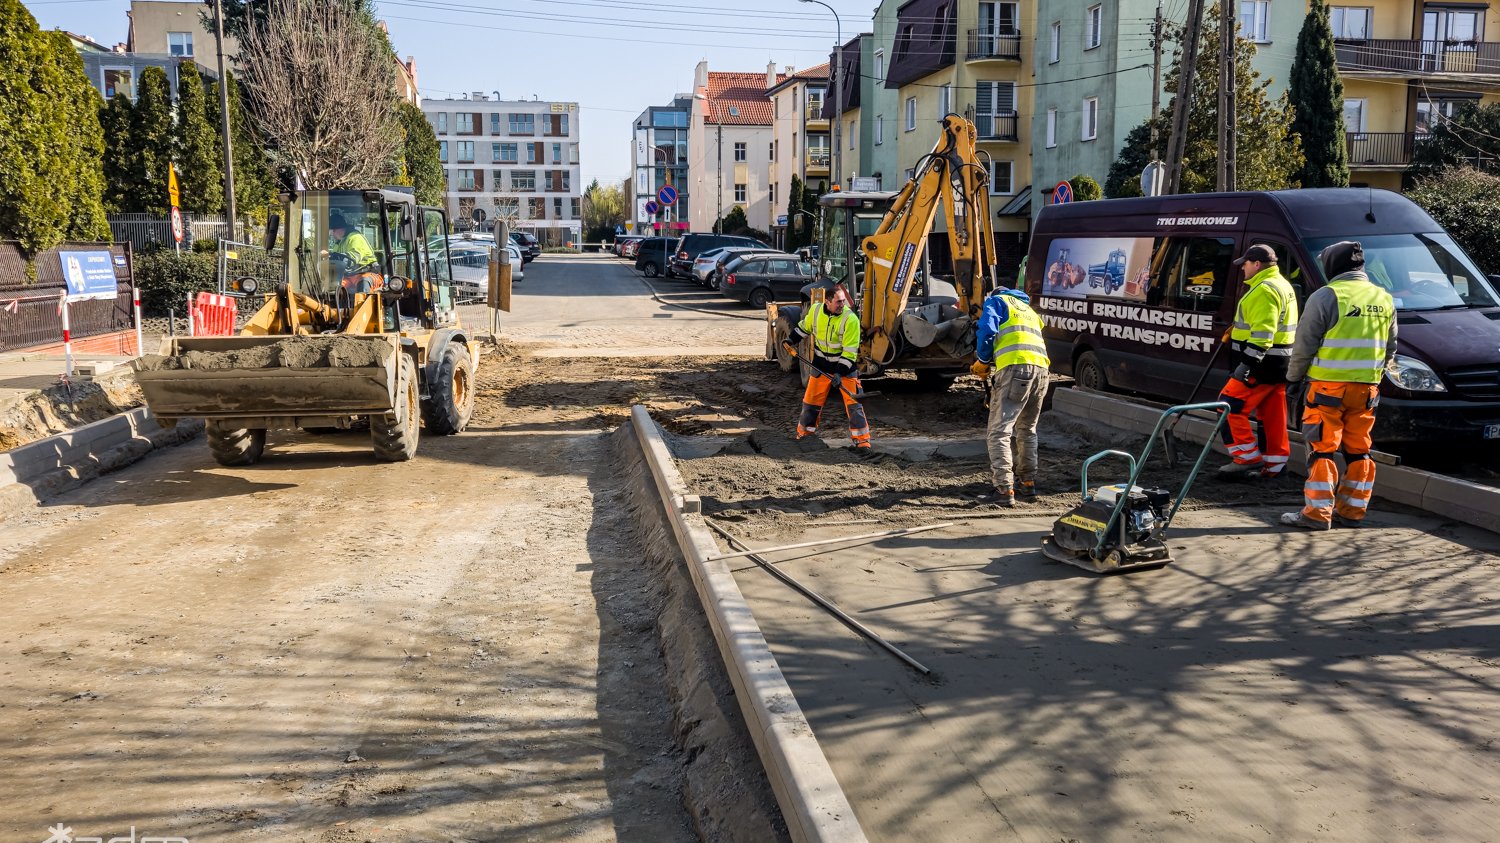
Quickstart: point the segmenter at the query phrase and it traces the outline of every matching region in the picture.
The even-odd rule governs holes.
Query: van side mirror
[[[269,252],[273,249],[276,243],[280,221],[279,215],[271,212],[268,216],[265,232],[264,243],[265,250]]]

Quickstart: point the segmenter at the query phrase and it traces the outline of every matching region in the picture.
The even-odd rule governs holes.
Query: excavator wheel
[[[205,427],[205,435],[215,460],[221,465],[232,467],[252,465],[260,459],[264,451],[266,436],[266,429],[225,428],[214,422],[209,422]]]
[[[467,349],[460,342],[447,345],[436,371],[436,378],[429,388],[431,398],[422,405],[423,420],[429,432],[439,435],[452,435],[460,432],[466,427],[474,411],[475,398],[472,361]]]
[[[395,410],[392,415],[370,415],[370,426],[373,449],[378,460],[388,462],[397,462],[409,460],[416,454],[421,428],[420,392],[415,364],[409,355],[401,354],[399,376]]]
[[[793,325],[793,320],[784,315],[778,315],[774,330],[775,355],[778,367],[785,372],[791,372],[799,367],[798,360],[788,352],[782,343],[790,336]]]

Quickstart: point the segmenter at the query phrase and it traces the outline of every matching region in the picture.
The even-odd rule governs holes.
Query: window
[[[979,31],[988,36],[1015,36],[1019,34],[1018,24],[1019,8],[1017,2],[981,2],[978,6]]]
[[[512,135],[535,135],[535,114],[529,114],[509,113],[509,133]]]
[[[977,135],[981,138],[1012,140],[1018,139],[1018,125],[1015,88],[1015,82],[978,82],[976,87],[975,122]]]
[[[807,111],[808,119],[813,120],[820,119],[823,111],[825,93],[823,89],[809,89],[807,96]]]
[[[1331,6],[1329,9],[1332,34],[1335,39],[1365,40],[1370,37],[1372,8]]]
[[[952,90],[951,85],[944,84],[939,89],[938,118],[941,119],[951,112],[952,108]]]
[[[470,169],[459,169],[455,171],[455,186],[457,190],[464,191],[471,191],[475,190],[475,185],[474,170]]]
[[[534,220],[540,220],[545,219],[545,199],[541,198],[531,198],[527,200],[528,214],[528,218]]]
[[[877,115],[875,123],[873,127],[873,145],[879,145],[883,144],[883,124],[884,126],[883,116]]]
[[[455,115],[455,133],[460,134],[474,134],[474,114],[467,112],[460,112]]]
[[[497,112],[493,112],[489,114],[489,133],[493,135],[501,134],[501,115]]]
[[[913,131],[916,126],[916,101],[915,97],[910,97],[906,100],[905,115],[905,131]]]
[[[496,169],[491,171],[491,184],[493,190],[501,190],[505,182],[505,170]]]
[[[1057,145],[1056,135],[1057,125],[1057,108],[1049,108],[1047,112],[1046,125],[1046,148],[1055,148]]]
[[[827,168],[830,164],[829,136],[825,135],[809,135],[807,149],[807,166],[815,168]]]
[[[743,162],[747,160],[747,142],[735,142],[733,149],[733,160],[737,162]]]
[[[773,208],[776,204],[776,190],[777,186],[775,182],[769,183],[769,201]]]
[[[579,162],[579,143],[568,143],[569,151],[569,159],[568,163],[577,165]],[[683,158],[685,161],[685,152]]]
[[[563,199],[559,197],[553,199],[553,219],[563,219]]]
[[[1362,99],[1345,99],[1343,116],[1346,133],[1358,135],[1365,131],[1365,111],[1366,101]]]
[[[848,127],[848,148],[852,150],[856,148],[857,133],[856,128],[856,121],[851,120]]]
[[[743,183],[736,183],[734,186],[734,201],[742,203],[747,201],[747,186]]]
[[[1061,33],[1061,22],[1055,22],[1051,24],[1049,32],[1048,61],[1051,65],[1060,62]]]
[[[1084,99],[1082,115],[1082,128],[1081,139],[1085,141],[1093,140],[1097,137],[1098,129],[1098,97]]]
[[[990,190],[991,194],[1004,195],[1010,195],[1014,193],[1013,174],[1014,162],[997,160],[991,162],[990,168],[991,182]]]
[[[910,182],[915,176],[915,168],[907,168],[905,172],[905,177],[906,181]]]
[[[459,163],[471,163],[474,161],[475,145],[474,141],[456,141],[457,151],[457,156],[456,161]]]
[[[497,156],[495,160],[499,162],[510,163],[516,163],[518,160],[518,147],[516,143],[500,143],[492,145]]]
[[[189,32],[167,32],[169,55],[176,57],[194,57],[193,40],[193,34]]]
[[[885,77],[885,66],[883,49],[877,49],[874,54],[874,71],[875,81],[884,81]]]
[[[435,116],[435,132],[439,134],[444,134],[448,132],[448,113],[437,113]]]
[[[536,188],[536,172],[533,170],[513,170],[511,173],[511,190],[514,192],[535,192]]]
[[[770,143],[769,156],[769,160],[773,162],[777,160],[777,154],[779,143],[779,141],[774,140]]]
[[[1268,27],[1269,0],[1240,0],[1239,24],[1241,36],[1255,43],[1269,43],[1267,27]]]
[[[652,126],[667,128],[684,128],[688,126],[687,113],[683,111],[654,111],[652,117]]]
[[[1085,49],[1091,49],[1099,47],[1102,42],[1102,5],[1095,5],[1088,9],[1086,20],[1085,43]]]
[[[555,164],[559,164],[563,163],[563,145],[560,143],[553,143],[551,146],[552,158],[551,163]]]
[[[1227,238],[1189,237],[1156,238],[1149,266],[1153,269],[1146,300],[1148,304],[1200,312],[1218,312],[1225,293],[1231,261],[1234,257],[1234,240]]]
[[[133,78],[133,70],[126,68],[103,68],[102,72],[104,96],[107,100],[118,94],[134,99]]]
[[[570,209],[571,213],[569,218],[574,219],[581,219],[581,199],[576,197],[570,200]]]
[[[440,161],[445,162],[449,162],[448,151],[448,141],[439,141],[439,153]]]
[[[526,163],[531,164],[536,164],[541,163],[538,147],[535,143],[526,143],[524,146],[526,150]]]

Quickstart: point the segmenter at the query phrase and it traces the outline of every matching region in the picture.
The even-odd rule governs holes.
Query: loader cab
[[[820,282],[843,282],[856,297],[862,296],[865,258],[860,246],[865,238],[875,233],[897,193],[878,191],[845,191],[825,194],[819,198],[821,221],[818,246],[821,258],[818,275]]]

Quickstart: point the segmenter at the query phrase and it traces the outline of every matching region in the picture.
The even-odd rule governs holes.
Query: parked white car
[[[448,241],[450,262],[459,300],[464,303],[482,301],[487,297],[489,251],[495,245],[493,236],[485,234],[449,236]],[[507,245],[510,261],[512,284],[524,281],[524,264],[519,247],[512,243]]]

